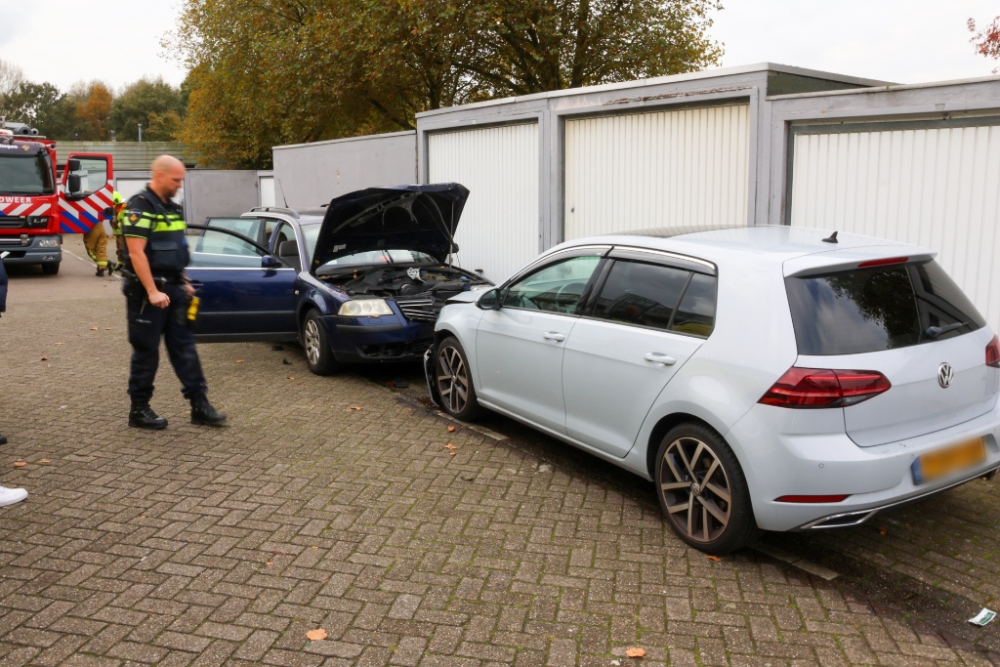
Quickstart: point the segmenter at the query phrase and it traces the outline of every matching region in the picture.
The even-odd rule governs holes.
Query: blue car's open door
[[[298,336],[294,310],[294,285],[298,271],[285,265],[265,249],[248,238],[230,230],[196,225],[188,225],[197,234],[188,237],[191,260],[186,272],[201,299],[198,315],[194,325],[196,339],[201,342],[275,341],[293,341]]]

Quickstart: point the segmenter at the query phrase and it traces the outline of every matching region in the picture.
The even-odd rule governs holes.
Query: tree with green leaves
[[[315,0],[187,0],[179,28],[168,44],[176,48],[192,69],[186,85],[191,94],[182,137],[218,166],[268,167],[272,146],[412,128],[418,112],[474,101],[692,71],[717,63],[722,49],[707,36],[710,11],[719,7],[715,0]]]
[[[144,139],[161,141],[174,141],[179,130],[185,107],[181,91],[167,83],[162,78],[152,79],[143,78],[124,87],[112,103],[109,118],[109,128],[115,132],[116,139],[120,141],[138,141],[138,125],[142,123]]]
[[[86,136],[91,129],[88,123],[77,115],[77,101],[69,96],[60,92],[57,87],[49,83],[38,84],[22,81],[15,89],[4,98],[5,112],[9,120],[25,123],[39,130],[40,134],[52,139],[69,140]]]

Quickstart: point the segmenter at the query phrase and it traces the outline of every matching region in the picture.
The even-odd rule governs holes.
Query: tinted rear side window
[[[832,355],[855,354],[900,348],[960,335],[982,327],[986,323],[964,295],[935,262],[924,262],[917,264],[879,267],[838,272],[824,275],[786,278],[786,286],[799,353],[806,355]],[[963,324],[943,333],[932,328],[959,323]]]
[[[717,283],[716,277],[695,273],[692,277],[691,281],[677,310],[671,328],[676,332],[706,337],[710,335],[714,327],[714,320],[716,311]]]

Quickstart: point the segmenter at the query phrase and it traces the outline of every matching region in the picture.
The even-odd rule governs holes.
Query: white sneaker
[[[28,494],[26,490],[22,488],[17,488],[13,489],[0,486],[0,507],[11,505],[24,500],[27,498]]]

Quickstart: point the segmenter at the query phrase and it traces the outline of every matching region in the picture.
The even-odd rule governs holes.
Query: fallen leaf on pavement
[[[98,327],[93,327],[89,329],[92,331],[97,331],[99,330]]]
[[[880,534],[884,536],[888,534],[888,530],[886,528],[882,527],[878,527],[877,529]]]
[[[111,327],[106,327],[105,330],[107,331],[111,331]]]
[[[325,640],[328,636],[327,632],[322,629],[316,629],[307,632],[306,634],[308,639],[312,641],[320,641]]]
[[[245,363],[244,362],[244,360],[242,359],[240,359],[235,362],[239,364]]]
[[[456,449],[456,447],[452,444],[450,443],[446,445],[445,448],[451,450]]]
[[[721,562],[722,559],[720,557],[712,555],[707,555],[706,558],[715,562]]]
[[[26,462],[22,461],[18,461],[14,463],[14,467],[21,468],[19,467],[24,467],[27,465]]]
[[[450,452],[450,456],[456,456],[456,452]]]
[[[64,344],[63,342],[56,342],[55,345],[60,346]]]
[[[456,427],[452,425],[451,425],[447,427],[447,432],[452,433],[453,433],[456,431]]]
[[[351,406],[345,411],[352,412],[361,411],[363,407],[359,406]]]
[[[320,547],[313,545],[315,546],[310,547],[313,549],[317,549]]]
[[[287,378],[289,379],[287,380],[291,380],[294,381],[295,379],[295,378],[291,376]]]
[[[43,356],[42,358],[41,356],[41,361],[48,361],[48,357],[47,356]]]
[[[44,464],[49,464],[50,462],[51,461],[47,459],[43,459],[38,462]]]
[[[641,658],[646,655],[646,651],[641,648],[634,647],[626,650],[626,656],[630,658]]]

